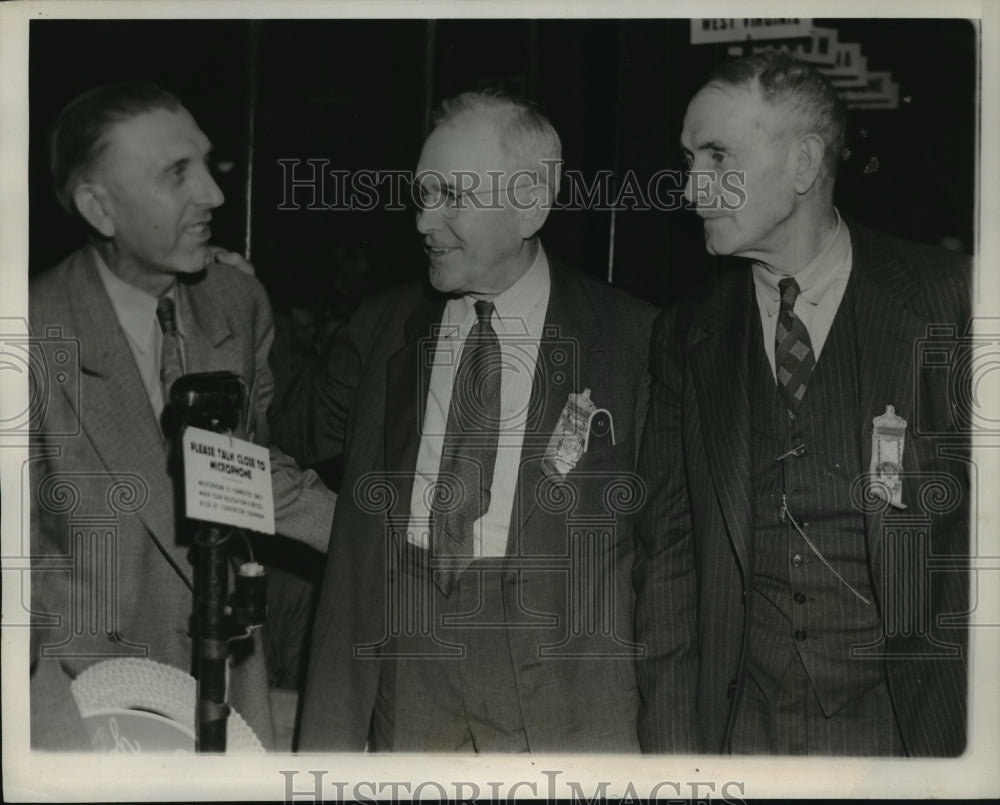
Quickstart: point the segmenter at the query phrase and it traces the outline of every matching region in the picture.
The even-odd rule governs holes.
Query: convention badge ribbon
[[[893,405],[887,405],[885,413],[873,418],[871,461],[869,470],[871,478],[871,488],[874,494],[896,508],[905,509],[906,505],[902,501],[902,468],[907,422],[896,414]]]
[[[586,388],[580,393],[570,393],[546,449],[542,464],[543,471],[550,477],[564,478],[576,465],[586,450],[591,420],[598,409],[591,399],[591,390]]]

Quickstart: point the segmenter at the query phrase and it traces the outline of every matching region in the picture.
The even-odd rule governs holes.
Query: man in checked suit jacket
[[[87,748],[88,744],[69,686],[70,680],[94,662],[117,657],[146,657],[190,673],[193,669],[189,619],[193,608],[190,548],[179,537],[174,490],[160,418],[164,402],[159,373],[161,332],[155,313],[158,297],[173,299],[185,373],[230,370],[244,379],[248,392],[247,438],[268,445],[266,413],[274,387],[267,361],[274,328],[262,285],[235,266],[243,259],[209,246],[211,210],[224,202],[206,164],[210,143],[176,98],[151,84],[117,84],[93,89],[65,107],[52,132],[52,163],[56,189],[63,206],[89,226],[91,242],[31,284],[29,301],[32,332],[43,344],[35,374],[52,384],[34,390],[48,397],[33,425],[31,532],[34,562],[31,700],[31,745],[48,749]],[[272,449],[271,457],[277,531],[325,550],[335,497],[311,472],[302,473],[291,460]],[[267,747],[273,739],[260,636],[233,643],[229,699]],[[65,358],[78,349],[79,364]]]
[[[302,720],[299,749],[362,751],[370,737],[375,750],[442,751],[638,751],[630,570],[633,556],[629,516],[642,499],[632,474],[647,392],[647,349],[654,308],[580,276],[547,257],[537,238],[557,190],[560,141],[548,120],[534,108],[496,94],[468,93],[445,103],[420,156],[416,191],[422,203],[416,221],[428,256],[430,285],[410,283],[364,302],[338,339],[301,434],[282,421],[283,447],[307,465],[342,455],[344,472],[316,621]],[[449,508],[437,495],[448,481],[450,415],[464,389],[462,363],[483,318],[498,337],[502,363],[497,405],[499,432],[494,456],[475,459],[479,489],[464,487],[477,511],[464,522],[470,546],[453,587],[439,582],[440,528]],[[487,371],[472,390],[475,398],[491,382]]]
[[[880,235],[841,217],[832,202],[834,175],[843,146],[845,113],[835,92],[820,74],[785,55],[768,52],[721,65],[689,104],[681,138],[691,171],[686,191],[704,222],[707,249],[720,258],[710,281],[664,314],[654,328],[651,361],[653,388],[640,459],[640,473],[650,486],[650,501],[638,522],[637,635],[649,653],[640,664],[640,737],[645,751],[942,756],[962,753],[966,738],[967,641],[969,525],[968,443],[951,408],[948,383],[932,380],[921,357],[924,346],[953,357],[970,320],[968,259]]]

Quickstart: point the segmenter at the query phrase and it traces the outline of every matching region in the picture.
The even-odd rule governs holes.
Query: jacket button
[[[794,634],[794,638],[798,641],[804,641],[807,637],[807,632],[803,629],[797,629]]]
[[[791,562],[794,567],[800,567],[803,561],[801,555],[796,554],[791,558]]]
[[[797,592],[793,594],[793,599],[796,604],[804,604],[806,600],[806,596],[801,592]]]
[[[727,698],[732,698],[735,692],[737,687],[737,683],[735,678],[730,680],[727,687],[727,692],[726,694]]]

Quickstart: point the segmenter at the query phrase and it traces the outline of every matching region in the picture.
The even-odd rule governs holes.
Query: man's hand
[[[242,255],[236,252],[228,251],[220,247],[211,247],[213,262],[229,265],[251,276],[255,276],[255,270],[252,264],[245,259]]]

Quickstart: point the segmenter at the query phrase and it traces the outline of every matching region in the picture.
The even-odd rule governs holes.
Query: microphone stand
[[[189,520],[189,526],[194,528],[195,561],[195,611],[197,630],[195,645],[197,669],[196,753],[224,753],[226,749],[227,721],[230,709],[226,701],[228,644],[230,634],[228,598],[228,561],[226,544],[234,532],[233,528],[197,520]],[[170,416],[176,419],[177,460],[182,469],[182,438],[185,427],[192,426],[218,433],[242,432],[245,386],[241,378],[232,372],[207,372],[183,375],[170,388]]]
[[[228,657],[226,614],[226,603],[228,596],[228,564],[225,544],[228,538],[218,526],[205,524],[197,529],[195,541],[198,548],[195,575],[195,606],[197,617],[197,660],[198,664],[196,728],[196,751],[200,753],[224,753],[226,749],[227,723],[230,710],[226,700],[226,669]]]

